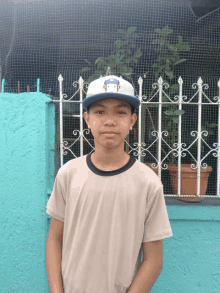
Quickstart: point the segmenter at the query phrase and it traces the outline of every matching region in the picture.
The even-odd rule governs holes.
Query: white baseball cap
[[[101,100],[108,99],[117,99],[122,100],[128,103],[134,107],[136,109],[138,109],[140,105],[140,101],[138,97],[134,95],[134,89],[132,85],[121,77],[119,77],[112,75],[108,75],[110,76],[100,77],[101,78],[95,80],[90,83],[88,88],[86,97],[83,101],[83,107],[87,109],[89,106]]]

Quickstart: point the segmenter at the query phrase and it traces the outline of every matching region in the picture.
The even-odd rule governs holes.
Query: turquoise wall
[[[150,293],[215,293],[220,292],[220,206],[196,206],[193,202],[193,206],[167,206],[170,221],[173,233],[173,237],[164,239],[164,258],[163,269],[152,289]]]
[[[45,262],[45,248],[50,216],[46,214],[46,204],[54,183],[54,161],[55,107],[48,95],[40,93],[26,93],[16,94],[0,93],[0,137],[1,145],[0,160],[1,164],[0,185],[1,222],[0,229],[1,240],[0,245],[0,293],[49,293]],[[197,206],[193,204],[188,206],[167,206],[169,216],[174,236],[170,238],[164,239],[164,260],[163,269],[150,293],[209,293],[220,292],[220,206]]]
[[[0,185],[0,194],[1,218],[0,233],[1,237],[0,246],[0,293],[40,293],[49,292],[46,274],[45,259],[45,247],[49,220],[47,216],[45,207],[54,182],[54,144],[55,122],[55,107],[53,103],[47,104],[51,100],[49,96],[35,92],[18,94],[0,93],[0,137],[1,145],[0,160],[1,164]]]

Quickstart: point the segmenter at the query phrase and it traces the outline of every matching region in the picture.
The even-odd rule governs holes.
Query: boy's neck
[[[91,160],[94,165],[99,169],[103,170],[104,171],[112,171],[121,168],[129,162],[130,156],[123,150],[124,151],[120,154],[121,153],[113,154],[102,154],[95,152],[91,154]]]

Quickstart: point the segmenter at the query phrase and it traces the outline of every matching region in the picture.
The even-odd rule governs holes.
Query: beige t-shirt
[[[167,238],[173,236],[167,212],[164,196],[162,183],[154,171],[131,155],[128,163],[120,169],[112,171],[102,171],[94,166],[88,154],[78,158],[70,160],[60,168],[55,179],[53,190],[46,207],[46,212],[51,216],[64,222],[64,227],[62,257],[62,274],[65,293],[125,293],[131,284],[135,275],[137,262],[142,243]]]

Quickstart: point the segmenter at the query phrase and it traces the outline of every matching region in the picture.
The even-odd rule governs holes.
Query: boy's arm
[[[61,267],[62,257],[62,241],[47,237],[46,250],[46,266],[49,285],[50,291],[50,293],[63,293],[63,288],[62,271]]]
[[[146,293],[150,292],[150,290],[158,277],[162,269],[163,263],[163,240],[157,240],[159,241],[154,241],[143,243],[143,261],[132,282],[127,292],[128,293]]]

